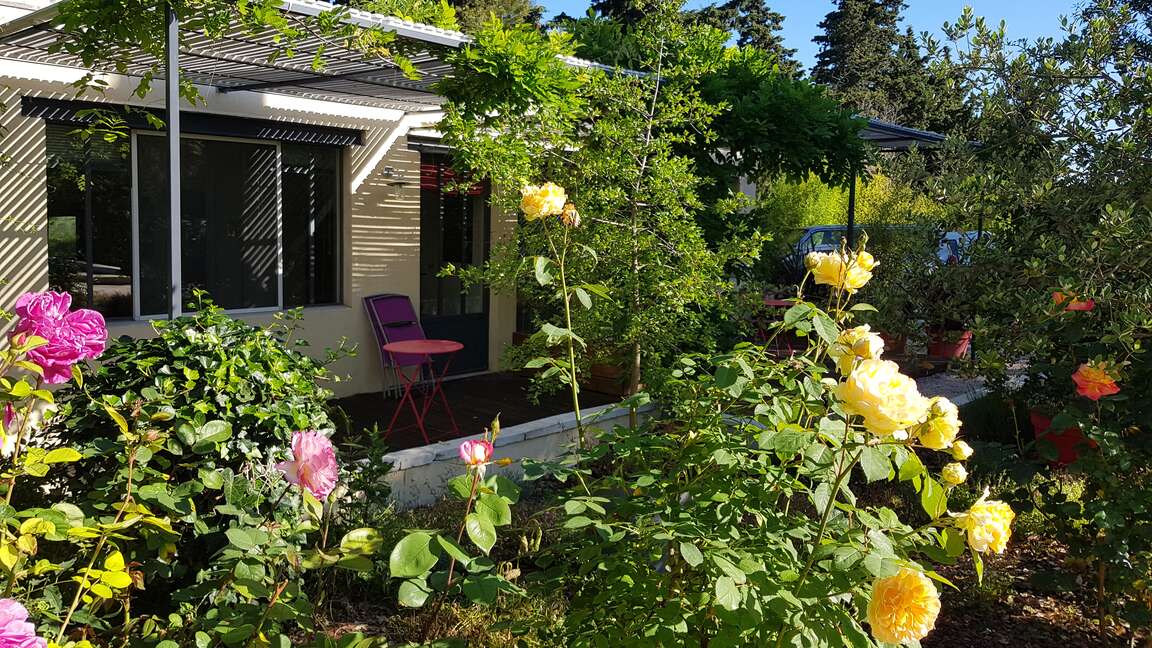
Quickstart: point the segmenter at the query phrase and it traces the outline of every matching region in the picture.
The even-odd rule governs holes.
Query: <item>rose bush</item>
[[[562,517],[557,541],[544,548],[538,562],[544,571],[535,588],[571,593],[561,626],[537,632],[562,645],[626,645],[641,641],[657,645],[872,645],[895,642],[912,644],[930,633],[941,607],[934,581],[948,584],[930,565],[955,562],[967,550],[981,571],[983,553],[1002,551],[1011,529],[1012,511],[1002,502],[982,500],[970,510],[948,511],[949,485],[962,481],[963,467],[957,462],[936,475],[925,453],[937,452],[958,462],[972,452],[958,437],[960,425],[954,406],[944,399],[926,399],[871,340],[848,354],[868,332],[854,327],[855,314],[868,310],[849,303],[866,280],[851,270],[863,258],[869,272],[883,268],[862,253],[815,257],[809,266],[832,291],[825,306],[797,297],[779,327],[809,340],[806,352],[783,361],[770,357],[763,347],[745,344],[717,357],[687,356],[677,364],[658,414],[638,427],[601,431],[574,462],[527,464],[531,476],[552,475],[570,484],[556,513]],[[865,482],[901,482],[915,494],[921,512],[906,521],[885,505],[866,501]]]
[[[329,542],[329,523],[340,504],[339,467],[328,437],[316,431],[294,432],[290,449],[278,426],[315,420],[307,408],[283,411],[279,402],[258,397],[262,389],[296,399],[319,393],[313,381],[323,367],[284,347],[272,332],[233,322],[206,303],[197,316],[162,324],[157,340],[116,342],[100,359],[103,365],[95,370],[82,365],[106,347],[102,318],[88,310],[68,311],[68,296],[41,292],[20,297],[7,347],[0,351],[0,399],[4,404],[4,503],[0,508],[0,566],[7,580],[6,599],[0,600],[0,646],[154,645],[164,647],[222,645],[288,645],[287,633],[311,632],[314,617],[304,573],[333,567],[367,570],[381,542],[375,529],[352,529],[337,542]],[[233,427],[254,421],[268,426],[238,434],[245,442],[233,445]],[[269,368],[254,368],[257,359],[275,359]],[[62,388],[52,393],[42,388],[50,380]],[[325,407],[321,399],[310,412],[319,417]],[[306,386],[307,394],[291,393],[292,386]],[[237,398],[244,406],[220,408]],[[216,395],[197,401],[205,390]],[[152,354],[129,352],[144,347]]]

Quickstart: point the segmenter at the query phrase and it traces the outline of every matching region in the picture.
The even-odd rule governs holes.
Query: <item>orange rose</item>
[[[1095,301],[1091,299],[1080,299],[1075,297],[1071,297],[1060,291],[1055,291],[1052,296],[1054,303],[1057,305],[1065,304],[1064,311],[1080,311],[1085,312],[1093,310],[1095,306]]]
[[[1100,398],[1118,393],[1120,390],[1114,379],[1106,369],[1092,363],[1086,363],[1081,365],[1072,376],[1078,394],[1097,402]]]

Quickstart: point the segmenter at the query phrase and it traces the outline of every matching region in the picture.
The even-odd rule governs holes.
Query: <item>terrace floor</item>
[[[513,373],[499,372],[448,380],[444,384],[444,390],[459,428],[459,434],[453,434],[451,423],[438,400],[428,413],[424,423],[432,443],[481,433],[498,413],[503,428],[572,411],[570,395],[565,391],[540,396],[535,401],[530,389],[531,378]],[[332,403],[343,410],[348,419],[348,431],[353,437],[376,426],[384,434],[400,400],[394,395],[386,397],[380,391],[337,399]],[[387,438],[388,449],[392,451],[425,445],[410,409],[405,405],[392,432]],[[581,407],[593,407],[619,401],[617,397],[584,389],[581,393]],[[417,395],[417,406],[421,404],[421,397]]]

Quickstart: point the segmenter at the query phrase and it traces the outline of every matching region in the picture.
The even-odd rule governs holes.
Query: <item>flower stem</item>
[[[82,595],[85,589],[84,582],[88,581],[90,572],[99,556],[111,530],[107,528],[100,536],[85,570],[84,580],[79,584],[55,639],[55,643],[59,644],[63,639],[68,625],[79,604]],[[133,500],[132,491],[136,453],[136,447],[131,447],[128,453],[128,466],[126,480],[126,491],[119,510],[110,527],[114,528],[122,519],[126,511]]]
[[[430,635],[438,620],[439,615],[444,602],[451,590],[456,562],[456,558],[451,556],[444,593],[437,600],[436,605],[424,629],[420,642],[421,646],[426,644]],[[469,497],[465,509],[464,517],[459,528],[456,540],[457,544],[461,543],[466,529],[467,519],[475,499],[480,479],[480,469],[472,469],[473,477]]]

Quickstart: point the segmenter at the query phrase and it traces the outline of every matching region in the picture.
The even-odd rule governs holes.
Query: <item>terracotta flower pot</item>
[[[968,353],[971,343],[972,331],[963,331],[959,338],[954,341],[950,340],[949,332],[939,329],[929,330],[929,341],[927,347],[927,352],[929,357],[941,359],[958,359]]]
[[[1079,426],[1072,426],[1058,432],[1051,431],[1052,418],[1034,409],[1029,411],[1029,418],[1037,440],[1044,440],[1054,445],[1057,450],[1057,458],[1049,463],[1054,467],[1061,467],[1066,466],[1076,461],[1084,447],[1094,448],[1098,447],[1095,442],[1086,438]]]

